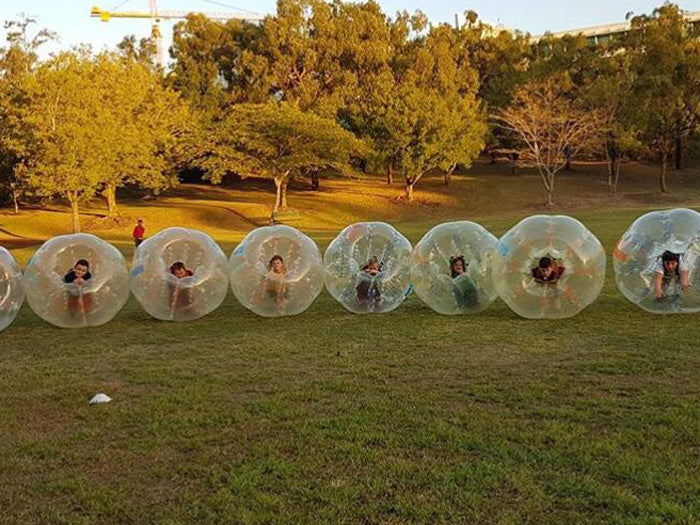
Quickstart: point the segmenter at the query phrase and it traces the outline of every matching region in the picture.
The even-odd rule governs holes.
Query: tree
[[[22,109],[21,116],[28,132],[24,139],[23,149],[25,154],[18,169],[22,178],[40,195],[51,197],[57,196],[66,198],[71,206],[74,232],[80,231],[79,203],[93,197],[98,187],[104,169],[101,163],[107,143],[101,139],[104,120],[100,114],[101,103],[97,71],[87,50],[76,52],[64,52],[41,64],[33,75],[28,76],[24,87],[28,101]]]
[[[577,107],[571,94],[558,82],[553,79],[549,79],[543,82],[526,84],[516,92],[511,106],[497,113],[495,119],[500,126],[517,137],[521,143],[520,158],[529,161],[537,167],[547,194],[546,206],[552,208],[556,174],[566,166],[568,155],[575,157],[579,152],[592,149],[597,145],[604,130],[602,117],[596,110],[588,110]]]
[[[228,174],[236,174],[242,177],[270,178],[275,182],[276,194],[273,212],[287,207],[287,186],[292,178],[311,170],[332,169],[342,173],[353,172],[352,159],[367,154],[364,144],[334,122],[286,104],[269,103],[265,104],[240,104],[233,107],[228,114],[204,133],[205,139],[196,154],[195,163],[213,183],[218,183]]]
[[[594,68],[594,77],[583,87],[579,97],[581,107],[598,110],[604,120],[603,148],[607,166],[607,181],[609,192],[613,194],[617,193],[622,160],[625,155],[641,154],[642,146],[638,138],[639,131],[635,125],[634,116],[636,102],[633,91],[635,79],[630,63],[630,54],[622,51],[618,45],[613,44],[602,49]]]
[[[146,66],[150,69],[156,69],[157,45],[154,39],[150,37],[144,37],[137,41],[133,34],[125,36],[116,46],[120,54],[126,59],[130,61],[137,62]]]
[[[55,38],[55,34],[46,29],[41,29],[32,34],[29,28],[37,22],[32,18],[24,16],[18,20],[6,21],[4,26],[7,31],[6,38],[9,45],[5,48],[0,49],[0,182],[2,193],[11,196],[15,211],[19,212],[19,199],[22,192],[21,180],[16,176],[22,153],[22,138],[24,134],[24,125],[20,116],[20,108],[27,102],[23,87],[27,76],[33,72],[38,62],[38,49],[47,42]]]
[[[416,184],[429,172],[436,169],[451,173],[458,163],[468,166],[483,148],[486,125],[478,102],[473,98],[464,98],[456,95],[447,99],[435,90],[427,91],[407,84],[401,86],[395,94],[375,116],[377,128],[384,128],[375,138],[376,148],[389,158],[392,165],[405,179],[405,199],[413,201]]]
[[[632,19],[632,27],[624,41],[625,51],[630,54],[636,77],[634,92],[636,100],[636,121],[646,144],[655,152],[660,164],[659,186],[662,192],[669,192],[666,177],[668,163],[675,149],[678,168],[681,164],[683,141],[697,128],[700,116],[700,45],[697,28],[687,20],[676,4],[667,4],[655,10],[651,16],[639,16]]]
[[[173,31],[173,42],[169,53],[175,62],[167,78],[168,84],[190,102],[195,109],[208,114],[215,114],[224,106],[227,99],[227,88],[218,61],[223,49],[231,37],[226,33],[224,24],[211,21],[201,14],[190,14],[185,21],[175,24]]]
[[[100,138],[107,146],[103,150],[101,183],[108,207],[108,214],[112,217],[117,214],[116,193],[119,188],[131,183],[149,189],[162,189],[174,185],[178,180],[171,163],[172,150],[176,145],[179,135],[188,128],[190,119],[187,107],[174,92],[162,86],[159,75],[147,64],[111,53],[103,53],[95,58],[95,67],[98,80],[95,87],[99,92],[101,106],[98,111],[104,120]]]

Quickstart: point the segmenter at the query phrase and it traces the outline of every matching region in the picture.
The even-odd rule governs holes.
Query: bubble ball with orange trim
[[[700,272],[698,266],[700,259],[700,213],[688,208],[649,212],[638,218],[623,235],[617,244],[613,254],[613,265],[617,287],[625,297],[646,311],[659,314],[700,312]]]
[[[580,221],[568,216],[537,215],[526,218],[508,231],[498,242],[493,272],[494,285],[500,297],[518,315],[531,319],[557,319],[573,317],[593,302],[601,292],[605,280],[606,258],[605,252],[600,242]]]

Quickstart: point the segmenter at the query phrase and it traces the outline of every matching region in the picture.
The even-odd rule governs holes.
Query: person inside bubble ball
[[[455,298],[458,306],[466,308],[472,308],[476,306],[478,302],[478,292],[471,278],[466,273],[468,264],[462,255],[450,257],[450,270],[453,281]]]
[[[548,256],[543,256],[539,261],[536,267],[532,268],[532,276],[535,281],[542,284],[556,284],[564,273],[565,267],[561,265],[560,261]]]
[[[682,291],[686,291],[689,286],[689,269],[684,257],[680,254],[674,253],[667,250],[659,257],[654,268],[655,280],[655,297],[663,300],[666,296],[666,292],[673,283],[678,283]]]
[[[75,264],[73,268],[67,272],[63,279],[65,283],[75,285],[77,288],[70,287],[68,297],[68,310],[73,315],[79,312],[85,313],[90,311],[92,304],[92,294],[83,292],[82,287],[85,286],[92,277],[92,275],[89,270],[89,262],[84,259],[80,259]]]
[[[383,299],[378,284],[375,279],[381,276],[381,271],[382,265],[376,256],[372,256],[362,268],[361,271],[366,277],[362,277],[356,288],[357,296],[358,300],[365,306],[381,306]]]
[[[268,263],[266,279],[266,290],[267,296],[275,300],[276,305],[282,308],[288,296],[288,292],[285,277],[287,270],[282,256],[275,254]]]
[[[190,288],[180,288],[178,284],[169,283],[170,294],[171,298],[171,311],[174,311],[188,307],[192,304],[193,301]],[[188,269],[183,262],[179,261],[172,264],[169,269],[169,272],[179,280],[184,278],[193,276],[194,272]]]

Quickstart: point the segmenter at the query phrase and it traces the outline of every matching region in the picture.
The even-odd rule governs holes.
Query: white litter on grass
[[[103,403],[107,403],[112,401],[112,398],[103,393],[97,393],[89,402],[90,405]]]

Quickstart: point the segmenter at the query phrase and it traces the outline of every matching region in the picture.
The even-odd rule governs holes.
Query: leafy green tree
[[[402,12],[389,25],[388,43],[393,51],[386,64],[374,73],[372,82],[361,84],[360,96],[347,107],[343,120],[356,134],[371,140],[377,153],[387,168],[387,180],[391,183],[393,171],[398,171],[404,179],[406,200],[413,200],[417,183],[428,173],[434,170],[441,170],[449,175],[458,163],[468,166],[483,148],[486,129],[484,113],[476,96],[479,84],[478,73],[472,65],[459,33],[445,24],[428,29],[425,18],[420,12],[412,16]]]
[[[126,36],[116,45],[119,52],[125,59],[143,64],[151,69],[156,69],[157,46],[155,40],[150,37],[146,37],[142,38],[137,41],[136,37],[132,34]]]
[[[630,53],[621,52],[618,43],[604,47],[598,58],[594,67],[594,76],[579,92],[580,105],[585,108],[599,111],[603,120],[604,133],[602,143],[607,166],[609,192],[613,194],[617,193],[622,161],[625,156],[640,155],[643,151],[643,147],[638,137],[639,133],[634,121],[634,117],[636,102],[633,90],[636,75],[631,67]]]
[[[101,105],[98,74],[91,56],[85,50],[78,52],[64,52],[41,64],[33,75],[26,77],[24,89],[29,102],[22,108],[21,116],[28,132],[24,139],[24,158],[18,169],[22,178],[41,196],[66,198],[71,205],[74,231],[80,231],[79,203],[93,197],[99,185],[104,168],[101,164],[105,149],[109,146],[102,138],[104,120],[99,113]]]
[[[675,148],[679,165],[682,157],[682,145],[687,136],[697,129],[700,116],[700,45],[697,28],[685,18],[679,7],[670,3],[655,10],[651,16],[644,15],[632,18],[632,27],[624,42],[625,52],[629,53],[636,76],[634,90],[637,123],[643,139],[650,149],[655,152],[660,164],[659,186],[662,192],[668,192],[667,167]]]
[[[207,114],[216,114],[228,101],[227,90],[219,63],[219,59],[230,38],[226,31],[225,25],[210,20],[200,14],[190,14],[185,21],[175,24],[173,32],[173,42],[169,53],[175,62],[167,78],[168,84],[190,102],[194,108]]]
[[[116,193],[118,188],[131,184],[152,190],[170,187],[178,181],[172,166],[172,152],[181,134],[188,129],[190,117],[186,106],[174,92],[162,86],[159,75],[147,64],[110,53],[103,53],[94,59],[98,79],[95,87],[99,92],[101,104],[99,111],[104,123],[99,137],[106,145],[101,163],[104,169],[100,180],[110,216],[117,215]]]
[[[242,177],[271,178],[275,182],[276,194],[273,212],[287,207],[287,187],[291,179],[309,170],[332,169],[342,173],[351,173],[353,169],[352,160],[367,153],[365,145],[332,120],[326,119],[286,104],[269,103],[265,104],[241,104],[234,106],[228,114],[205,132],[206,142],[198,147],[195,163],[213,183],[219,183],[227,174],[236,174]]]
[[[46,43],[55,38],[55,34],[45,28],[32,32],[31,28],[36,22],[33,18],[23,17],[18,20],[6,21],[4,25],[6,31],[7,47],[0,49],[0,190],[5,195],[11,196],[16,214],[19,210],[19,199],[22,192],[21,180],[17,176],[17,171],[22,155],[22,138],[25,133],[19,109],[27,102],[23,88],[26,77],[34,71],[38,62],[38,50]]]

